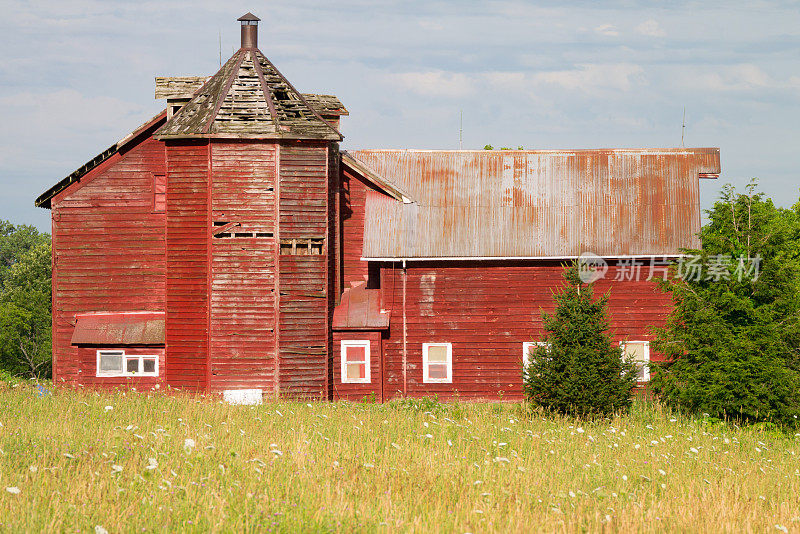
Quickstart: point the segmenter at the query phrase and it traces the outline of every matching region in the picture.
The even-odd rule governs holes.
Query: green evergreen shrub
[[[545,343],[532,351],[523,374],[525,396],[530,402],[547,410],[578,417],[593,417],[628,411],[632,402],[632,389],[636,382],[635,364],[623,358],[621,348],[613,342],[608,332],[609,326],[607,315],[608,294],[595,299],[591,285],[582,284],[574,264],[565,270],[564,277],[566,283],[561,291],[554,294],[556,309],[553,315],[544,314]]]

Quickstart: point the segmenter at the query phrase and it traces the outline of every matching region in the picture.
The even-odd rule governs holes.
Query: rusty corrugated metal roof
[[[715,148],[679,149],[608,149],[552,151],[434,151],[412,150],[354,150],[348,154],[412,197],[417,202],[405,204],[376,193],[367,197],[363,257],[368,259],[437,258],[569,258],[589,251],[607,257],[642,255],[675,255],[683,248],[697,248],[700,223],[699,177],[715,176],[720,172],[719,149]]]
[[[84,344],[109,346],[122,345],[163,345],[165,341],[165,312],[99,312],[95,313],[79,314],[75,317],[77,321],[71,342],[74,345]]]
[[[389,314],[381,311],[380,289],[366,289],[366,283],[362,282],[350,288],[345,289],[342,294],[340,303],[334,310],[332,325],[333,330],[382,330],[389,327]]]

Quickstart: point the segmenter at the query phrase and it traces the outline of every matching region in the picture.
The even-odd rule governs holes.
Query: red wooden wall
[[[208,350],[210,229],[209,166],[210,147],[208,141],[172,141],[167,144],[167,195],[166,255],[167,267],[166,298],[166,335],[167,359],[165,370],[167,383],[174,387],[194,389],[205,389],[209,381]]]
[[[541,313],[554,310],[552,291],[561,285],[563,268],[556,262],[465,262],[409,264],[406,283],[407,365],[406,374],[407,394],[413,396],[438,394],[441,398],[492,398],[521,399],[522,342],[542,340],[543,336]],[[604,280],[595,283],[595,295],[610,291],[609,309],[613,336],[618,340],[650,340],[649,326],[662,324],[671,308],[670,296],[660,292],[654,283],[645,281],[611,282],[618,270],[612,266]],[[403,394],[403,270],[398,266],[386,265],[381,274],[384,307],[391,309],[390,337],[384,342],[384,393],[389,398]],[[422,344],[427,342],[451,342],[453,357],[453,384],[424,384],[422,378]]]
[[[341,188],[342,192],[340,200],[341,205],[342,251],[342,260],[344,287],[349,287],[350,282],[363,282],[368,273],[368,263],[361,260],[363,245],[365,206],[368,191],[374,190],[356,175],[343,170],[341,174],[342,180]]]
[[[163,371],[165,363],[165,350],[163,346],[155,347],[125,345],[127,346],[81,346],[77,347],[77,364],[81,372],[82,379],[81,384],[89,386],[104,387],[126,387],[131,386],[141,389],[151,388],[157,385],[161,386],[165,385],[164,373],[160,371],[157,377],[96,377],[97,350],[124,350],[127,355],[155,355],[159,357],[158,368]]]
[[[275,228],[275,176],[276,144],[269,142],[213,142],[212,146],[212,224],[234,222],[239,224],[226,232],[231,236],[212,238],[210,341],[211,390],[262,389],[266,394],[274,391],[275,351]]]
[[[279,387],[281,396],[324,398],[328,397],[329,331],[332,294],[328,291],[329,213],[328,147],[324,144],[297,143],[282,143],[279,155],[279,237],[281,241],[296,239],[325,239],[322,255],[305,255],[279,254],[279,335]]]
[[[158,123],[124,154],[116,154],[52,200],[53,274],[53,344],[54,381],[75,384],[96,382],[94,369],[82,365],[78,348],[71,345],[76,313],[99,311],[163,311],[165,304],[165,214],[153,211],[153,174],[165,173],[165,153],[163,144],[148,137]]]

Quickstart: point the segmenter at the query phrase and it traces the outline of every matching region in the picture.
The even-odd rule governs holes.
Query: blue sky
[[[741,2],[723,6],[708,2],[542,2],[498,1],[308,2],[143,0],[135,2],[81,0],[31,1],[0,0],[0,117],[0,218],[49,229],[49,212],[32,206],[36,196],[159,111],[161,102],[153,99],[155,75],[212,75],[219,67],[219,34],[224,62],[240,44],[237,17],[249,10],[260,16],[259,47],[301,91],[335,93],[352,112],[343,122],[344,148],[458,148],[459,114],[463,111],[463,148],[480,148],[486,145],[535,148],[680,147],[682,113],[686,107],[685,146],[720,146],[723,173],[719,181],[701,181],[704,208],[711,205],[726,181],[741,186],[758,176],[761,189],[785,207],[797,202],[800,173],[800,2]]]

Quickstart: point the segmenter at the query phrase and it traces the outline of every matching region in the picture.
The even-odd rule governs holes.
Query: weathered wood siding
[[[361,331],[333,332],[332,361],[332,395],[334,400],[344,399],[355,401],[361,401],[367,398],[382,401],[382,385],[383,381],[381,365],[382,344],[381,339],[381,332],[375,331],[366,332]],[[341,368],[342,361],[341,354],[341,340],[370,341],[370,368],[371,378],[370,383],[343,383]]]
[[[54,381],[74,384],[94,382],[94,371],[81,364],[77,347],[71,346],[76,314],[97,311],[163,311],[165,304],[165,214],[153,212],[153,174],[163,174],[165,170],[164,145],[145,136],[123,154],[117,154],[87,174],[52,200],[53,272],[53,346]]]
[[[343,243],[342,252],[343,276],[345,287],[349,286],[351,282],[360,282],[366,279],[368,272],[368,263],[361,260],[363,247],[365,208],[367,194],[381,194],[365,183],[356,175],[342,171],[342,193],[340,199],[341,204],[342,234]]]
[[[328,287],[328,221],[329,210],[328,149],[325,144],[316,145],[293,143],[281,144],[279,159],[279,218],[280,222],[279,237],[281,241],[296,239],[325,239],[321,255],[299,255],[284,253],[279,255],[279,380],[280,395],[291,397],[328,397],[329,330],[331,305]]]
[[[209,300],[210,216],[209,179],[210,147],[208,142],[175,141],[167,143],[167,218],[166,239],[167,243],[166,322],[166,345],[167,349],[166,378],[169,385],[180,388],[205,389],[209,383],[208,350]]]
[[[552,292],[563,284],[562,268],[557,262],[465,262],[409,264],[407,271],[405,308],[406,324],[406,393],[413,396],[438,394],[441,398],[487,398],[520,399],[522,395],[521,370],[523,342],[543,340],[542,313],[554,311]],[[646,281],[613,281],[619,271],[612,265],[604,280],[595,283],[595,296],[610,290],[609,308],[612,334],[615,340],[651,340],[650,327],[663,323],[672,306],[669,295],[661,293],[654,283]],[[382,270],[383,305],[391,310],[390,337],[384,341],[384,393],[388,399],[404,392],[403,365],[403,271],[399,265],[387,265]],[[453,380],[451,384],[424,384],[422,376],[422,344],[428,342],[452,342]],[[651,359],[656,360],[658,355],[651,353]]]
[[[212,142],[212,223],[239,223],[226,232],[231,236],[212,238],[211,328],[211,390],[258,388],[270,393],[274,390],[273,376],[275,365],[275,223],[275,166],[276,144],[268,142]]]

